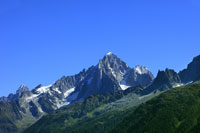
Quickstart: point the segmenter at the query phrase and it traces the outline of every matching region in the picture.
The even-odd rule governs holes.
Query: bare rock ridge
[[[186,69],[182,70],[178,73],[177,73],[172,69],[167,69],[164,71],[159,71],[156,77],[150,86],[147,87],[142,93],[142,95],[144,95],[148,94],[152,92],[159,91],[157,90],[162,91],[171,88],[172,88],[183,85],[190,83],[195,82],[200,80],[200,55],[195,57],[194,57],[191,63],[189,63]]]
[[[26,118],[33,119],[30,123],[35,121],[45,114],[62,107],[71,104],[75,102],[84,100],[84,99],[93,94],[103,94],[112,93],[121,90],[125,90],[129,87],[139,86],[137,85],[145,86],[149,85],[153,80],[154,78],[152,74],[146,67],[140,66],[136,66],[136,68],[131,68],[123,61],[114,54],[110,52],[103,57],[103,58],[99,60],[98,64],[87,69],[83,69],[80,73],[70,76],[64,76],[58,80],[52,85],[44,86],[40,84],[30,91],[25,85],[21,85],[15,94],[11,94],[7,97],[1,97],[0,101],[4,103],[11,103],[16,102],[18,106],[21,117],[21,121],[28,119]],[[14,124],[17,121],[13,121]],[[23,123],[21,126],[24,127]]]
[[[110,52],[100,59],[97,65],[89,67],[88,69],[84,69],[79,73],[75,75],[62,77],[54,83],[48,86],[38,85],[34,89],[30,90],[25,85],[21,85],[18,89],[15,94],[11,94],[7,97],[0,97],[0,110],[1,108],[0,115],[1,119],[8,127],[4,126],[2,129],[0,125],[0,131],[4,131],[4,129],[9,129],[6,131],[10,132],[14,131],[18,132],[18,128],[22,130],[33,123],[39,119],[45,114],[76,102],[81,101],[93,94],[106,94],[116,92],[120,90],[125,90],[130,87],[142,86],[143,89],[138,91],[139,95],[147,95],[153,93],[157,91],[161,91],[192,82],[200,80],[200,56],[195,57],[191,63],[187,67],[187,68],[177,73],[172,69],[167,69],[164,71],[159,71],[155,79],[153,75],[146,67],[137,65],[135,68],[132,68],[114,54]],[[24,120],[27,123],[23,123]],[[6,115],[5,110],[7,110]],[[21,126],[17,127],[16,125]]]

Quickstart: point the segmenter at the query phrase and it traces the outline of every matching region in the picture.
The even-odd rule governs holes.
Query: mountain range
[[[52,126],[48,119],[51,118],[59,121],[61,119],[68,122],[65,127],[61,122],[57,127],[63,126],[63,130],[59,131],[66,131],[65,129],[71,131],[72,127],[76,127],[80,132],[82,128],[78,128],[77,125],[84,125],[92,120],[96,120],[96,118],[103,118],[107,115],[109,115],[114,112],[121,112],[117,115],[123,118],[135,109],[138,105],[147,101],[165,91],[171,88],[182,86],[200,80],[200,56],[195,57],[191,63],[183,70],[178,73],[171,69],[167,69],[164,71],[159,71],[155,79],[153,75],[146,67],[137,65],[134,69],[128,66],[128,65],[114,54],[110,52],[103,57],[103,58],[99,60],[98,64],[87,69],[83,69],[80,73],[72,76],[64,76],[51,85],[45,86],[39,85],[31,90],[24,85],[21,85],[15,94],[11,94],[7,97],[0,97],[0,117],[2,118],[0,121],[0,132],[23,132],[27,127],[31,127],[25,131],[28,132],[35,132],[48,131],[49,128],[45,125],[46,121],[50,126]],[[117,121],[115,124],[105,129],[109,129],[119,123]],[[67,110],[73,110],[73,114],[69,114]],[[52,118],[55,116],[60,116],[60,114],[65,114],[60,117]],[[117,116],[116,119],[108,119],[112,122],[118,118]],[[91,118],[87,116],[92,113]],[[39,130],[34,130],[36,126]],[[75,122],[79,119],[79,123]],[[80,110],[77,113],[76,109]],[[52,117],[48,117],[49,114]]]
[[[45,86],[39,85],[30,91],[28,87],[24,86],[26,85],[21,85],[15,94],[11,94],[7,97],[1,97],[0,100],[2,102],[3,106],[9,103],[18,105],[17,111],[20,115],[20,119],[12,120],[12,122],[16,127],[17,131],[19,127],[22,130],[33,123],[39,119],[45,114],[60,108],[77,102],[82,101],[86,98],[91,95],[100,94],[107,94],[119,91],[120,90],[125,90],[129,87],[132,86],[132,87],[140,85],[143,86],[148,86],[152,82],[154,78],[152,73],[145,67],[141,66],[137,66],[134,68],[130,68],[128,65],[115,55],[110,52],[103,57],[96,66],[92,66],[86,70],[85,68],[79,73],[75,75],[71,76],[64,76],[51,85]],[[15,115],[17,114],[13,111],[10,111]]]

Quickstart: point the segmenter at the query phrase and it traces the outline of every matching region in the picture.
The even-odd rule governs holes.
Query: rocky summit
[[[64,76],[51,85],[45,86],[40,84],[31,90],[23,84],[17,90],[15,94],[11,94],[7,97],[0,97],[0,132],[5,132],[12,133],[21,132],[25,130],[25,132],[45,132],[51,130],[52,132],[63,131],[76,132],[83,131],[87,132],[89,130],[94,131],[96,126],[101,128],[100,132],[107,131],[113,127],[130,113],[134,111],[137,106],[166,91],[173,88],[186,85],[194,82],[195,83],[199,81],[200,74],[199,72],[200,56],[195,57],[191,63],[183,70],[178,73],[171,69],[166,68],[163,72],[159,70],[155,80],[152,73],[144,66],[137,65],[137,66],[133,68],[129,66],[122,60],[113,53],[109,52],[95,65],[83,70],[77,74],[70,76]],[[56,128],[52,128],[52,125],[57,125]],[[89,124],[90,129],[85,129],[87,128]],[[26,127],[30,127],[26,131]],[[61,127],[65,126],[65,128]]]
[[[18,108],[10,108],[12,115],[16,116],[16,113],[12,113],[18,111],[17,116],[19,115],[20,117],[11,121],[5,121],[9,124],[12,123],[15,128],[15,130],[20,128],[22,130],[36,121],[44,115],[52,111],[60,108],[83,100],[91,95],[98,94],[108,94],[122,90],[125,90],[130,87],[141,86],[148,86],[154,79],[153,75],[146,67],[142,66],[137,66],[134,68],[129,67],[128,65],[114,54],[110,52],[106,55],[101,59],[100,59],[97,65],[92,66],[87,69],[83,69],[80,73],[70,76],[64,76],[58,80],[53,84],[46,86],[40,84],[30,91],[25,85],[21,85],[15,94],[11,94],[7,97],[1,97],[0,101],[4,103],[0,106],[7,106],[8,101],[10,105],[14,104]]]

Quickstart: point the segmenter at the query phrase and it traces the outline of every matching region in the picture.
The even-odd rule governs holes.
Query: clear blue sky
[[[133,67],[138,64],[147,66],[153,73],[156,76],[158,69],[172,68],[178,71],[186,67],[193,57],[200,54],[200,4],[199,0],[1,0],[0,3],[0,90],[0,96],[15,92],[18,87],[23,83],[32,89],[39,84],[47,85],[52,83],[64,75],[72,75],[77,73],[83,69],[98,63],[99,59],[103,57],[106,53],[110,51],[116,54],[130,66]]]

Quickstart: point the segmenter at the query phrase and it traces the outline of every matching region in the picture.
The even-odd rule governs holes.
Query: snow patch
[[[39,94],[34,94],[26,98],[26,101],[29,101],[39,96]]]
[[[54,91],[58,92],[60,94],[63,92],[60,92],[58,88],[54,88]]]
[[[62,107],[70,104],[71,103],[64,100],[61,100],[56,97],[55,101],[56,105],[55,103],[56,108],[61,108]]]
[[[41,94],[46,92],[50,90],[48,89],[53,85],[48,85],[50,86],[43,86],[37,89],[36,92],[40,93]]]
[[[181,84],[177,84],[173,85],[173,88],[183,86],[183,84],[179,83]]]
[[[68,96],[73,92],[75,91],[75,87],[74,87],[72,88],[71,88],[64,93],[64,97],[66,98]]]
[[[131,86],[129,86],[125,83],[127,82],[123,80],[123,81],[120,82],[120,86],[122,90],[125,90]]]
[[[119,74],[113,70],[109,65],[108,67],[110,70],[115,79],[117,79],[119,82],[125,74],[126,73],[124,73],[120,71],[119,70]]]
[[[38,106],[38,108],[39,112],[43,113],[43,109],[42,111],[41,107]]]
[[[183,85],[187,85],[193,83],[193,81],[191,81],[186,83]]]
[[[76,95],[75,96],[71,95],[69,95],[75,91],[75,87],[74,87],[72,88],[71,88],[64,93],[64,96],[65,98],[61,100],[60,101],[57,97],[56,100],[56,104],[57,108],[59,108],[69,105],[70,103]]]
[[[48,91],[48,93],[51,97],[52,95],[51,91]]]
[[[189,84],[193,83],[193,81],[189,81],[191,82],[188,82],[184,84],[185,83],[180,83],[173,86],[173,88],[178,87],[185,86]]]
[[[40,94],[48,92],[50,92],[49,89],[52,85],[47,85],[49,86],[43,86],[37,89],[36,92],[39,94],[33,94],[25,99],[28,101],[32,100],[36,98],[40,95]]]
[[[112,55],[112,52],[109,52],[105,55]]]
[[[131,86],[129,86],[120,84],[121,89],[124,90],[125,90]]]
[[[70,104],[70,102],[62,101],[58,101],[57,99],[57,105],[56,103],[57,108],[60,108],[66,106]]]
[[[114,71],[110,66],[110,64],[108,64],[108,68],[111,72],[114,77],[116,78],[117,77]]]
[[[147,68],[143,66],[139,66],[139,65],[135,67],[136,72],[139,74],[144,74],[149,72]]]
[[[108,68],[111,70],[112,75],[116,78],[117,78],[117,77],[115,73],[111,67]]]

